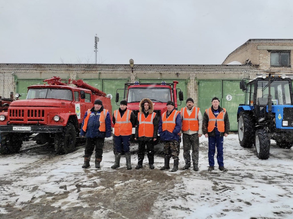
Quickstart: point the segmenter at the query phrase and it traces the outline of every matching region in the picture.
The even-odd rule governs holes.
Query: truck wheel
[[[268,159],[270,154],[270,139],[268,134],[266,130],[264,129],[259,129],[256,131],[255,138],[255,144],[257,157],[260,159]]]
[[[0,134],[1,143],[0,146],[0,152],[1,154],[5,154],[18,153],[19,152],[22,145],[22,136],[19,134],[1,133]]]
[[[254,137],[255,133],[253,121],[249,113],[243,112],[241,112],[239,117],[238,124],[238,137],[240,145],[245,148],[251,148],[254,142]]]
[[[76,143],[76,131],[74,125],[70,123],[69,122],[65,128],[64,128],[63,132],[55,135],[54,142],[55,152],[59,154],[66,154],[73,151],[75,149]]]

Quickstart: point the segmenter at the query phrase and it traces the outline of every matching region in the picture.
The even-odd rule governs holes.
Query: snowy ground
[[[109,167],[113,164],[112,139],[107,140],[101,170],[95,170],[93,160],[90,168],[86,170],[81,168],[83,161],[83,148],[79,147],[75,152],[66,155],[56,156],[49,147],[37,147],[34,142],[27,142],[20,154],[0,156],[0,218],[107,218],[209,218],[293,218],[293,150],[279,148],[272,142],[271,155],[268,160],[259,160],[254,154],[254,150],[240,147],[238,142],[237,135],[232,134],[225,138],[224,145],[225,166],[230,170],[224,174],[217,169],[211,173],[207,171],[207,138],[200,137],[200,172],[195,172],[191,170],[180,170],[175,173],[158,170],[163,164],[163,157],[155,156],[155,170],[150,170],[146,164],[142,170],[126,170],[124,157],[121,158],[121,167],[117,170],[113,170]],[[184,165],[182,149],[180,155],[180,169]],[[137,162],[137,155],[132,155],[132,162],[134,168]]]

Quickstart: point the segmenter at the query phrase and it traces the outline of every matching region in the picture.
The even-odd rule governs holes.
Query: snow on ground
[[[107,140],[108,148],[104,153],[101,170],[95,170],[93,160],[90,168],[85,170],[81,168],[83,161],[83,147],[70,154],[58,156],[49,151],[29,150],[13,155],[0,156],[0,218],[25,218],[80,218],[186,218],[293,218],[293,204],[292,200],[293,192],[293,151],[289,149],[280,149],[272,141],[271,155],[268,160],[259,160],[254,153],[254,149],[247,149],[239,146],[237,134],[230,134],[224,141],[224,148],[225,166],[229,171],[224,173],[215,168],[213,172],[208,172],[207,149],[208,145],[206,137],[200,137],[200,146],[199,173],[192,170],[180,170],[174,173],[158,170],[163,164],[163,159],[160,155],[155,157],[155,170],[149,170],[146,157],[143,170],[134,170],[137,160],[137,155],[132,155],[132,170],[126,170],[124,157],[121,158],[121,166],[117,171],[110,168],[114,161],[114,156],[111,149],[112,139]],[[180,157],[180,168],[184,167],[183,152],[181,148]]]

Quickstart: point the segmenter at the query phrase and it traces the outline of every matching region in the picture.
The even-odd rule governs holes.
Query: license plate
[[[31,131],[31,127],[20,127],[14,126],[13,129],[13,131]]]

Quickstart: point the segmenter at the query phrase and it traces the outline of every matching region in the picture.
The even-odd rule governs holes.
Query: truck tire
[[[66,154],[73,151],[75,149],[76,143],[76,131],[74,126],[72,123],[68,123],[64,129],[62,133],[59,133],[55,135],[54,142],[55,152],[58,154]]]
[[[255,136],[255,144],[257,157],[260,159],[268,159],[270,154],[270,140],[269,136],[267,132],[264,128],[257,130]]]
[[[8,154],[17,153],[19,152],[22,145],[22,136],[19,134],[4,133],[0,133],[0,138],[1,142],[0,147],[0,153],[3,154]]]
[[[248,112],[241,112],[238,121],[238,137],[240,145],[245,148],[251,148],[254,142],[254,137],[255,133],[253,120]]]

